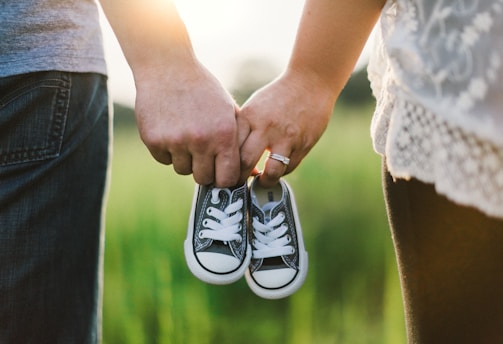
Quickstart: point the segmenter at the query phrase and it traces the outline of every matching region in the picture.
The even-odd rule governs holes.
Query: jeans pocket
[[[57,72],[39,72],[9,77],[0,79],[0,166],[38,161],[54,158],[60,154],[68,111],[70,96],[70,79],[65,73]]]

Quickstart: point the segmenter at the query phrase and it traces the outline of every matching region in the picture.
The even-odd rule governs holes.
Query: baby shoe
[[[252,249],[252,258],[248,269],[245,274],[248,285],[255,294],[266,299],[276,299],[286,297],[292,294],[300,288],[305,280],[308,268],[308,255],[305,248],[295,200],[291,187],[282,179],[273,188],[263,188],[258,181],[259,175],[253,179],[250,187],[251,207],[250,214],[252,221],[251,241]]]
[[[198,278],[206,283],[217,284],[228,284],[234,282],[243,276],[251,258],[251,248],[249,244],[247,233],[248,221],[248,186],[245,182],[244,185],[234,188],[218,188],[210,185],[206,186],[196,185],[189,222],[187,235],[184,245],[185,257],[190,271]]]

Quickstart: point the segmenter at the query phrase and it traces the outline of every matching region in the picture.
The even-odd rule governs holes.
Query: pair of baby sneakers
[[[189,222],[187,237],[184,244],[185,257],[189,268],[195,276],[206,283],[217,284],[230,284],[245,276],[250,289],[258,296],[268,299],[276,299],[289,296],[299,289],[305,281],[308,268],[308,256],[305,248],[295,200],[290,186],[282,179],[273,188],[262,188],[256,175],[250,185],[246,184],[233,188],[217,188],[213,186],[196,186]]]

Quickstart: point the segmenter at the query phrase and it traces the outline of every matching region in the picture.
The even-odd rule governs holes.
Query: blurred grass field
[[[207,285],[192,276],[185,264],[183,246],[194,187],[192,177],[177,176],[171,168],[156,163],[141,142],[134,127],[122,128],[115,133],[112,181],[108,204],[105,258],[105,277],[103,335],[105,344],[178,343],[197,344],[224,343],[291,343],[396,344],[405,343],[403,312],[394,255],[380,185],[380,157],[372,151],[369,133],[371,106],[347,107],[337,106],[332,120],[325,134],[299,167],[286,177],[295,192],[311,267],[306,282],[299,292],[286,299],[273,301],[260,299],[249,290],[244,280],[228,286]]]

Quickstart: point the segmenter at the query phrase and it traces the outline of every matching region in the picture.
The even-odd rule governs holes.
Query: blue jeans
[[[106,77],[98,74],[81,74],[52,71],[0,78],[0,343],[97,343],[100,339],[100,328],[103,243],[103,209],[109,157],[109,121]]]

